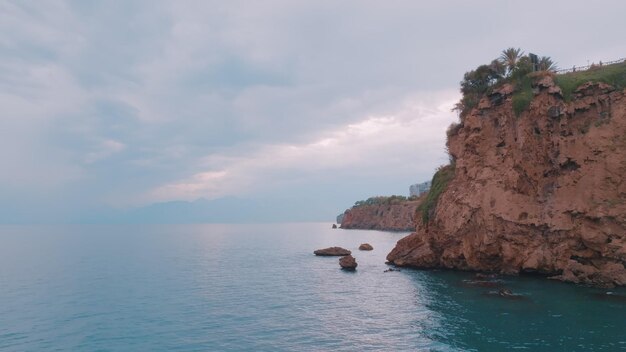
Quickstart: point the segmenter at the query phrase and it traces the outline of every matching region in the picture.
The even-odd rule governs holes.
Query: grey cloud
[[[223,158],[262,159],[260,153],[289,145],[300,149],[373,117],[392,116],[409,100],[435,92],[455,92],[464,72],[497,56],[502,48],[514,46],[553,57],[563,67],[624,56],[622,42],[626,26],[622,18],[626,4],[620,1],[594,1],[594,9],[611,9],[595,18],[587,2],[556,1],[552,2],[453,1],[445,2],[313,1],[192,1],[178,2],[141,0],[133,1],[0,2],[0,103],[4,110],[0,118],[0,156],[7,171],[0,175],[1,205],[21,203],[23,218],[28,218],[28,208],[39,208],[38,217],[62,198],[69,214],[88,204],[96,208],[122,204],[158,188],[192,179],[194,175],[231,165]],[[256,172],[245,177],[250,197],[280,198],[283,191],[322,204],[319,194],[328,194],[328,203],[350,203],[351,198],[404,191],[408,184],[426,179],[435,167],[444,161],[443,132],[453,116],[447,115],[430,127],[439,137],[422,141],[401,141],[375,149],[376,141],[354,141],[349,159],[370,152],[370,163],[345,162],[345,166],[316,169],[295,162],[276,169],[247,166],[240,172]],[[414,112],[427,116],[441,101],[431,97],[419,102],[423,108]],[[383,177],[371,168],[378,163],[397,170]],[[329,164],[329,159],[310,163]],[[220,159],[217,165],[206,161]]]

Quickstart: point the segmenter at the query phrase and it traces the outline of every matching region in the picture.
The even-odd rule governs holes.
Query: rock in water
[[[333,224],[332,227],[333,229],[337,229],[337,225],[335,224]]]
[[[368,243],[364,243],[359,246],[359,250],[369,251],[373,250],[373,247]]]
[[[330,248],[319,249],[314,251],[314,254],[320,256],[347,256],[351,254],[351,251],[348,250],[340,247],[328,247]]]
[[[389,272],[399,272],[402,270],[398,269],[390,268],[383,271],[386,273]]]
[[[509,297],[513,296],[513,294],[511,290],[504,288],[505,289],[500,289],[497,294],[503,297]]]
[[[339,265],[340,265],[342,269],[351,270],[355,270],[358,264],[357,263],[354,257],[350,255],[348,255],[339,259]]]

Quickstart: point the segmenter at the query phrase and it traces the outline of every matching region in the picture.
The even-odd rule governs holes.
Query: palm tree
[[[551,58],[546,56],[544,56],[540,58],[539,63],[539,70],[544,71],[556,71],[558,68],[555,62],[553,62]]]
[[[520,48],[514,48],[512,47],[502,51],[500,58],[501,62],[506,66],[509,75],[515,68],[519,59],[525,54]]]

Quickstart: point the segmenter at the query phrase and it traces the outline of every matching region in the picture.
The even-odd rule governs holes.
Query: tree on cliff
[[[494,60],[488,65],[482,65],[474,70],[465,73],[463,81],[460,83],[463,96],[460,102],[456,105],[455,109],[460,111],[462,115],[477,104],[483,94],[491,87],[501,80],[504,76],[506,69],[504,65],[499,60]]]
[[[461,83],[461,92],[464,93],[484,92],[502,77],[502,72],[498,70],[501,68],[493,63],[489,65],[482,65],[472,71],[465,73],[463,81]]]
[[[513,81],[518,81],[520,80],[533,71],[533,65],[531,60],[529,56],[522,56],[518,61],[516,65],[510,73],[510,79]]]
[[[540,58],[539,63],[539,70],[544,71],[556,71],[558,68],[555,62],[553,62],[551,58],[547,56],[544,56]]]
[[[477,106],[481,98],[486,94],[490,94],[494,87],[504,83],[510,83],[514,85],[518,95],[521,93],[528,95],[531,88],[531,82],[528,78],[528,75],[533,72],[534,68],[529,55],[525,55],[521,49],[512,47],[502,51],[500,57],[494,60],[489,65],[482,65],[471,71],[465,73],[463,80],[460,82],[461,88],[462,98],[455,106],[453,110],[459,110],[462,119],[471,109]],[[552,71],[556,70],[556,66],[550,57],[544,56],[540,58],[538,68],[541,71]],[[522,109],[529,100],[525,99],[524,104],[520,104]]]
[[[519,59],[524,56],[524,52],[519,48],[515,48],[511,47],[502,51],[499,61],[506,67],[507,71],[507,76],[510,76],[512,72],[516,69]]]

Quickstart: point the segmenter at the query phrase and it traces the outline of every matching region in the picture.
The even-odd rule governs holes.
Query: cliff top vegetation
[[[591,81],[594,82],[601,82],[609,84],[618,89],[622,89],[626,88],[626,60],[615,64],[606,65],[606,64],[591,65],[588,70],[569,72],[555,75],[555,83],[561,88],[563,97],[567,101],[571,100],[575,90],[584,83]]]
[[[400,204],[409,201],[413,201],[419,198],[414,196],[408,197],[397,195],[390,196],[379,196],[371,197],[365,200],[356,201],[353,207],[358,207],[372,205],[391,205]]]
[[[557,68],[556,64],[549,56],[536,57],[536,63],[534,63],[531,57],[532,53],[527,55],[519,48],[509,48],[502,51],[501,55],[489,64],[480,65],[475,69],[465,73],[463,79],[460,83],[462,96],[461,100],[456,104],[455,109],[460,112],[461,120],[472,109],[477,106],[483,95],[491,93],[495,87],[499,86],[505,83],[509,83],[513,84],[518,92],[525,94],[530,86],[531,82],[528,78],[529,74],[535,71],[555,71]]]
[[[576,88],[586,82],[603,82],[611,85],[618,89],[626,88],[626,61],[620,60],[614,64],[594,64],[585,68],[573,69],[568,72],[559,73],[556,63],[549,56],[538,56],[531,54],[525,54],[520,48],[509,48],[502,51],[501,55],[489,64],[480,65],[475,69],[465,73],[463,79],[460,83],[460,90],[462,94],[461,100],[456,104],[454,109],[460,112],[461,122],[464,116],[477,106],[482,97],[491,93],[497,88],[506,83],[512,84],[514,90],[512,101],[514,112],[518,115],[527,109],[533,97],[532,87],[535,79],[548,74],[554,76],[555,83],[562,88],[563,98],[567,101],[571,100],[572,95]]]

